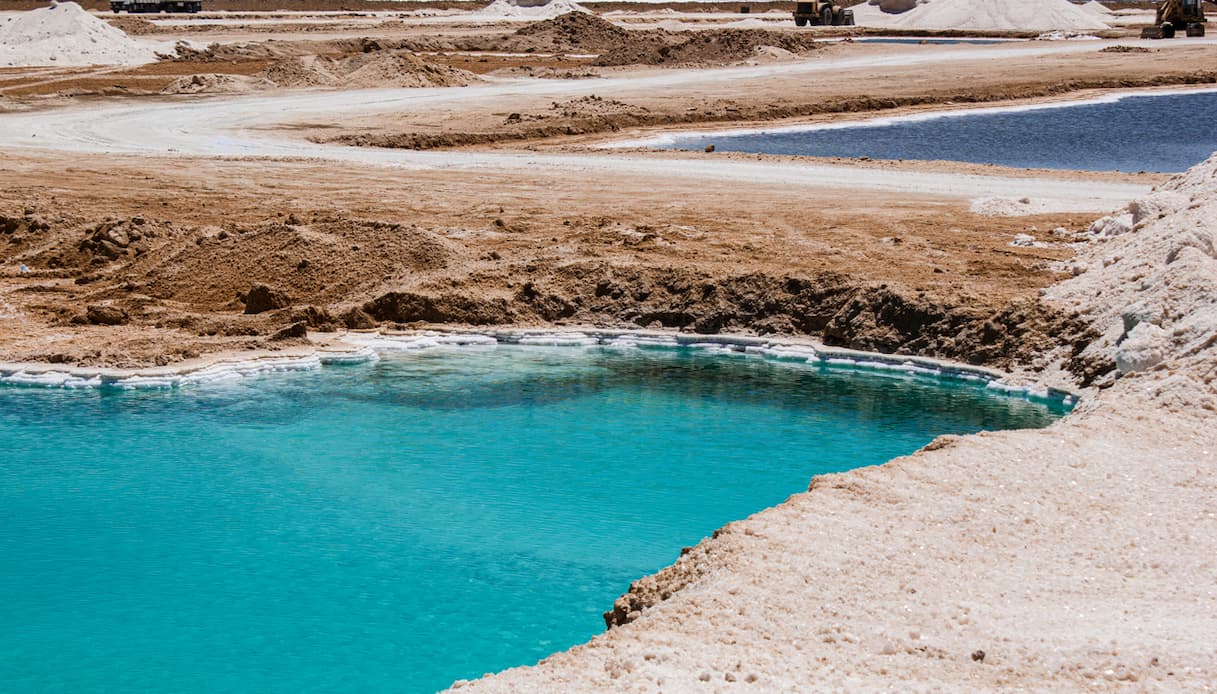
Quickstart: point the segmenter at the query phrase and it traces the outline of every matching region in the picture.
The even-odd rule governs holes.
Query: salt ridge
[[[982,383],[995,392],[1012,397],[1073,405],[1078,401],[1076,394],[1057,389],[1010,383],[1002,372],[927,358],[873,353],[829,347],[811,341],[785,340],[746,336],[714,336],[604,330],[574,331],[550,330],[510,330],[485,333],[424,331],[415,333],[350,333],[328,349],[304,355],[227,360],[185,370],[168,367],[142,370],[63,368],[41,364],[0,364],[0,385],[64,388],[171,388],[229,382],[270,373],[313,370],[326,365],[358,363],[378,360],[378,352],[401,352],[448,348],[493,347],[500,344],[539,347],[579,348],[599,346],[626,349],[664,349],[685,348],[756,357],[779,362],[931,380]]]

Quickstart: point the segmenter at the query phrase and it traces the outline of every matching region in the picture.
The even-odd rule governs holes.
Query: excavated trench
[[[1036,369],[1047,354],[1062,359],[1084,386],[1112,371],[1115,365],[1081,356],[1097,335],[1081,319],[1025,294],[999,302],[885,283],[834,271],[783,272],[757,268],[679,267],[661,259],[555,261],[502,259],[497,252],[473,259],[468,248],[424,228],[322,215],[306,223],[296,217],[252,226],[196,227],[142,218],[96,222],[38,213],[31,208],[26,214],[0,215],[0,238],[7,255],[39,269],[36,276],[61,285],[21,294],[28,309],[53,323],[140,324],[197,332],[201,336],[240,336],[275,341],[303,336],[306,330],[366,329],[381,325],[543,326],[552,325],[671,329],[700,334],[739,333],[812,336],[829,345],[876,352],[940,358],[1001,369]],[[94,320],[103,307],[121,320]]]
[[[1082,358],[1081,353],[1097,335],[1078,316],[1065,313],[1036,300],[1016,300],[996,311],[948,302],[921,293],[910,295],[885,285],[876,286],[833,273],[805,276],[754,273],[720,276],[668,267],[622,268],[603,265],[564,267],[525,282],[509,295],[489,297],[480,292],[451,291],[440,293],[401,291],[388,292],[364,304],[361,311],[375,321],[405,324],[419,323],[485,325],[542,324],[581,324],[678,329],[703,334],[730,332],[813,336],[830,345],[883,353],[935,357],[1003,369],[1033,367],[1037,358],[1064,348],[1068,353],[1068,367],[1086,386],[1115,366]]]

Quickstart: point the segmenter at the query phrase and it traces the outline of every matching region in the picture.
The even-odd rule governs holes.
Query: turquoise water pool
[[[499,346],[388,355],[378,362],[165,390],[0,388],[0,689],[6,692],[154,691],[208,692],[431,691],[463,678],[537,660],[603,631],[602,613],[632,580],[661,568],[714,529],[803,491],[812,475],[878,463],[916,449],[938,434],[1047,425],[1061,409],[992,394],[979,386],[848,372],[691,350],[549,349]]]

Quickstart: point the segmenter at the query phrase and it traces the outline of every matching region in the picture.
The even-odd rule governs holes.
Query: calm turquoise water
[[[859,375],[690,351],[499,348],[423,352],[370,363],[171,391],[0,389],[0,689],[6,692],[159,691],[199,692],[430,691],[462,678],[537,660],[604,630],[601,614],[631,581],[665,565],[716,528],[803,491],[812,475],[876,463],[916,449],[940,433],[1045,425],[1061,413],[1021,400],[988,396],[978,387]]]
[[[703,134],[678,138],[664,147],[701,149],[711,143],[720,151],[817,156],[869,157],[881,159],[950,160],[1020,167],[1080,170],[1104,170],[1181,172],[1208,158],[1217,148],[1217,91],[1158,95],[1132,96],[1115,101],[1018,111],[980,112],[925,119],[903,119],[877,124],[814,130],[761,132],[731,136]],[[1184,136],[1173,123],[1186,123]]]

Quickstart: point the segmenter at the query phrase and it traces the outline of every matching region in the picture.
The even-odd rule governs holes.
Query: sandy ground
[[[1213,84],[1216,49],[1204,41],[1018,42],[993,46],[833,44],[796,53],[752,52],[756,39],[725,39],[733,57],[689,63],[596,65],[608,27],[518,37],[519,22],[477,24],[438,17],[252,17],[156,21],[138,33],[158,42],[213,33],[236,47],[138,68],[0,70],[0,361],[95,367],[179,366],[235,354],[308,354],[310,333],[436,325],[648,328],[701,333],[807,335],[841,347],[955,360],[1010,370],[1020,379],[1086,390],[1083,409],[1050,429],[951,439],[888,465],[816,480],[811,491],[724,530],[607,608],[616,626],[587,645],[477,684],[503,691],[788,689],[921,687],[929,689],[1132,687],[1198,689],[1217,680],[1212,402],[1212,343],[1188,315],[1212,315],[1210,190],[1204,173],[1174,184],[1154,175],[1027,171],[940,162],[887,162],[601,149],[600,144],[676,130],[809,122],[1082,97],[1122,90]],[[366,56],[391,58],[414,74],[470,75],[466,86],[349,90],[316,77],[362,66]],[[1109,239],[1087,232],[1093,219],[1155,194],[1138,212],[1136,232]],[[239,85],[239,94],[158,94],[177,79],[200,85]],[[694,17],[708,36],[733,18]],[[650,21],[638,14],[612,17],[620,25]],[[1036,237],[1034,247],[1011,245],[1020,233]]]

